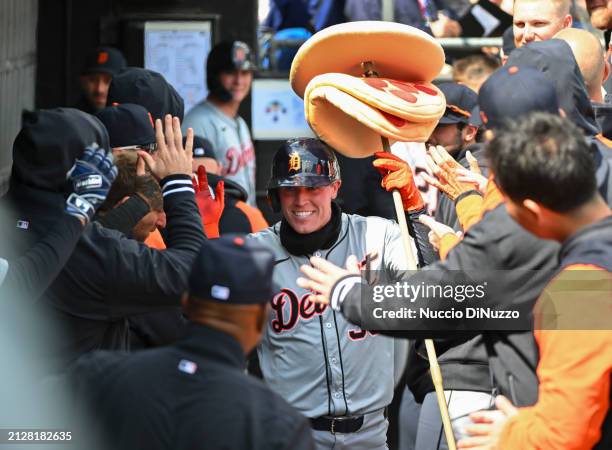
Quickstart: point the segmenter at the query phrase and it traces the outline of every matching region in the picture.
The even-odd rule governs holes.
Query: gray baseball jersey
[[[280,239],[280,222],[269,228],[249,236],[268,246],[274,251],[276,261],[273,279],[278,292],[271,300],[272,311],[258,352],[262,373],[269,386],[307,417],[359,415],[383,408],[391,402],[394,388],[394,367],[403,362],[408,342],[363,331],[326,305],[315,304],[305,299],[310,292],[296,285],[296,279],[302,275],[298,268],[303,264],[308,264],[308,258],[291,256],[282,246]],[[368,252],[376,251],[379,256],[371,265],[371,269],[388,271],[390,276],[406,267],[399,229],[395,223],[381,218],[342,214],[341,232],[337,241],[330,249],[318,251],[314,254],[323,257],[337,265],[344,266],[349,255],[354,255],[361,260]]]
[[[211,141],[218,161],[222,167],[223,176],[236,182],[246,190],[248,195],[247,203],[256,207],[255,170],[255,155],[254,148],[246,122],[240,117],[232,118],[223,113],[208,101],[203,101],[190,110],[184,119],[182,127],[185,134],[187,128],[193,128],[195,134],[206,138]]]

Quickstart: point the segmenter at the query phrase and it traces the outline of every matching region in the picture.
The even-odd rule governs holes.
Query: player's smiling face
[[[252,71],[236,70],[231,71],[224,71],[220,73],[219,78],[221,85],[232,94],[233,100],[240,103],[248,94],[250,90],[253,76]]]
[[[308,234],[319,230],[329,222],[331,218],[332,208],[331,203],[336,197],[341,183],[337,181],[330,185],[313,188],[305,187],[288,187],[278,188],[282,214],[292,228],[299,234]]]

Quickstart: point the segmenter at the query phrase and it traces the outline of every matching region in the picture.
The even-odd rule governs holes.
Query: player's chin
[[[245,99],[249,91],[244,90],[238,90],[232,92],[232,96],[235,102],[236,101],[241,101]]]
[[[288,221],[293,229],[300,234],[308,234],[318,230],[320,228],[316,219],[316,215],[314,212],[311,216],[303,217],[297,217],[292,215]]]

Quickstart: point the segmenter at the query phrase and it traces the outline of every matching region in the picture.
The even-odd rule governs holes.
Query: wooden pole
[[[433,340],[429,339],[425,339],[425,344],[429,362],[431,376],[435,389],[445,434],[449,450],[456,450],[456,446],[449,413],[444,392],[443,383],[441,372],[438,362]],[[392,193],[396,214],[401,234],[402,242],[405,252],[408,266],[407,270],[417,270],[417,260],[414,254],[412,244],[412,239],[409,234],[404,210],[401,195],[398,190],[393,190]],[[364,76],[370,78],[374,78],[378,77],[378,73],[374,69],[374,64],[370,61],[361,63]],[[383,150],[390,153],[391,151],[388,138],[381,136]]]

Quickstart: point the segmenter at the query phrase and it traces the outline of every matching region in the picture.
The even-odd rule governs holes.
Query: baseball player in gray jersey
[[[210,93],[207,99],[190,110],[183,123],[183,129],[193,128],[195,134],[205,137],[211,141],[216,153],[216,158],[222,168],[221,175],[237,183],[245,189],[248,195],[247,202],[252,206],[256,206],[255,174],[255,155],[254,148],[246,122],[238,114],[239,106],[249,92],[255,67],[248,45],[240,41],[221,42],[212,49],[207,60],[207,83]]]
[[[308,263],[308,258],[314,254],[342,266],[352,254],[369,263],[371,269],[384,271],[392,278],[406,266],[399,228],[394,222],[380,218],[344,214],[334,202],[341,182],[338,164],[333,152],[317,139],[300,138],[287,141],[277,152],[274,158],[268,193],[273,209],[282,212],[283,221],[249,237],[267,245],[274,251],[276,261],[273,279],[278,291],[270,301],[272,310],[258,354],[263,375],[270,387],[311,420],[315,441],[318,449],[386,449],[387,424],[385,409],[392,399],[394,386],[403,368],[407,352],[407,341],[399,341],[361,330],[330,308],[316,304],[307,298],[311,292],[297,286],[296,279],[301,275],[300,266]]]

